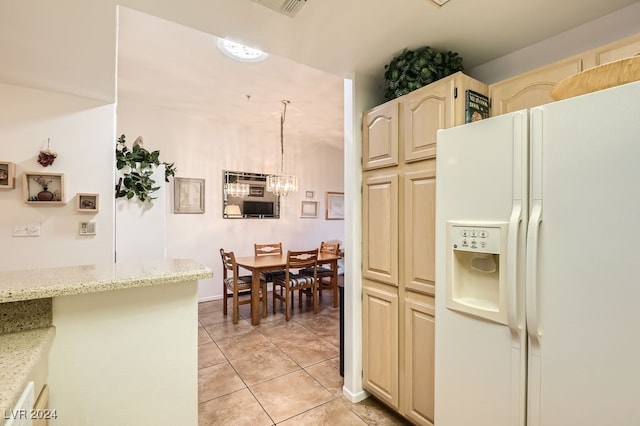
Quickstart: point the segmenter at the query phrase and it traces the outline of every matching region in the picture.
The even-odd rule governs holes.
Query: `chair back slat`
[[[337,255],[339,252],[339,245],[341,245],[337,242],[322,242],[320,248],[320,252],[324,253],[328,253]]]
[[[282,247],[282,243],[260,244],[254,244],[254,250],[255,256],[279,255],[283,254]]]
[[[220,249],[221,258],[222,258],[224,276],[227,277],[227,271],[230,271],[235,272],[236,268],[236,265],[235,256],[233,252],[226,252],[225,253],[223,249]]]
[[[287,269],[295,269],[311,267],[317,268],[318,249],[312,249],[314,250],[302,251],[288,251],[287,256]]]

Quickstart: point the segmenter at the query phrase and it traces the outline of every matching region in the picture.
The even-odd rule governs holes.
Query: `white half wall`
[[[156,167],[151,177],[156,183],[159,189],[151,194],[154,199],[150,202],[142,202],[136,198],[130,200],[125,197],[117,198],[115,204],[115,237],[116,261],[120,263],[133,262],[147,262],[165,259],[165,234],[166,214],[165,205],[166,201],[165,166]],[[132,141],[128,141],[127,145],[130,150]],[[120,174],[118,173],[115,180],[119,180]]]
[[[196,280],[177,283],[58,297],[53,299],[53,324],[56,328],[49,358],[50,407],[57,411],[58,419],[49,423],[70,426],[157,425],[198,425],[198,373]]]
[[[178,177],[205,178],[205,214],[173,214],[173,180],[167,185],[165,209],[166,213],[166,249],[168,258],[191,258],[214,270],[214,278],[200,281],[198,297],[200,301],[220,298],[222,294],[220,247],[235,252],[237,256],[253,255],[253,243],[282,242],[285,250],[305,249],[318,247],[322,241],[331,240],[345,241],[345,222],[341,220],[325,220],[325,192],[344,192],[343,150],[322,148],[316,141],[307,141],[303,144],[287,140],[285,151],[286,172],[299,176],[300,191],[281,200],[281,219],[222,219],[222,182],[223,170],[269,173],[278,172],[280,158],[278,120],[274,120],[273,134],[258,133],[240,117],[237,122],[218,122],[215,117],[171,111],[132,100],[118,98],[118,135],[123,134],[132,142],[138,136],[143,136],[146,150],[160,150],[160,161],[175,162]],[[300,218],[301,200],[318,201],[319,213],[318,218]],[[314,199],[305,199],[305,191],[314,191]]]
[[[113,260],[113,217],[114,123],[115,109],[113,104],[106,105],[94,100],[63,94],[0,84],[0,161],[16,163],[16,184],[14,189],[0,189],[0,243],[1,249],[0,270],[23,269],[102,263]],[[24,172],[48,172],[65,174],[65,205],[39,206],[24,203],[22,179]],[[99,213],[76,211],[77,193],[99,193]],[[59,154],[52,166],[44,168],[36,162],[40,150],[46,148],[48,137],[51,141],[50,148]],[[13,226],[39,223],[40,237],[12,237]],[[95,221],[97,234],[92,236],[79,236],[80,221]]]

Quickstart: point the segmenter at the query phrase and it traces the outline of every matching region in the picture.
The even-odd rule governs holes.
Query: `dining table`
[[[285,269],[287,262],[287,253],[282,254],[255,256],[245,256],[236,258],[236,264],[240,267],[252,271],[251,313],[251,319],[252,325],[260,325],[260,308],[259,304],[260,286],[260,276],[261,272],[265,272]],[[335,281],[331,284],[337,285],[338,273],[337,261],[343,257],[339,254],[335,254],[319,252],[317,261],[318,265],[329,264],[335,272],[332,278]]]

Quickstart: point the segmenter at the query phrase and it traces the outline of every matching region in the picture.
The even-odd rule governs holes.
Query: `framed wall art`
[[[303,218],[317,218],[318,216],[318,202],[316,201],[301,201],[301,213],[300,217]]]
[[[64,175],[59,173],[31,172],[25,172],[23,175],[23,198],[25,203],[35,205],[61,205],[65,204],[65,192]]]
[[[11,162],[4,162],[0,161],[0,189],[13,189],[15,185],[15,164]]]
[[[326,220],[344,220],[344,192],[326,192]]]
[[[184,178],[176,177],[174,180],[174,213],[179,214],[201,214],[205,212],[205,179],[189,178]]]
[[[99,194],[85,193],[77,193],[77,203],[76,207],[77,211],[82,212],[98,212],[99,204]]]

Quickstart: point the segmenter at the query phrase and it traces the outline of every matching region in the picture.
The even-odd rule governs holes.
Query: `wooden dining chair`
[[[287,256],[287,261],[284,276],[276,276],[274,279],[273,304],[273,311],[276,312],[276,299],[282,300],[285,304],[285,314],[286,322],[290,320],[292,308],[290,301],[292,301],[294,291],[308,289],[313,298],[313,310],[316,315],[318,312],[318,293],[317,266],[318,248],[306,251],[288,251]],[[309,268],[314,273],[310,274],[300,274],[299,269]],[[276,287],[279,287],[279,292],[276,291]]]
[[[336,308],[339,306],[338,291],[338,275],[337,266],[330,265],[328,266],[320,266],[317,268],[318,290],[320,297],[322,297],[322,290],[331,290],[333,293],[333,307]],[[322,242],[319,251],[321,253],[327,253],[337,255],[339,254],[339,242]],[[300,272],[307,275],[313,274],[313,270],[306,268],[300,271]],[[299,303],[301,303],[302,295],[303,291],[299,293]],[[304,291],[304,293],[309,295],[308,291]]]
[[[252,275],[240,276],[238,272],[239,268],[236,262],[234,252],[225,252],[222,248],[220,250],[223,266],[223,315],[227,316],[227,301],[228,297],[232,297],[233,301],[233,324],[237,324],[239,319],[239,305],[251,304],[251,297],[243,297],[241,300],[241,296],[251,296],[252,288]],[[267,285],[266,281],[261,280],[260,285],[261,292],[260,297],[262,304],[262,316],[266,318],[267,312]]]
[[[282,244],[280,241],[279,243],[261,244],[254,244],[254,253],[256,257],[262,256],[277,255],[279,256],[283,254],[282,248]],[[267,282],[273,282],[275,276],[283,276],[285,272],[284,273],[284,269],[278,270],[261,272],[261,279]]]

